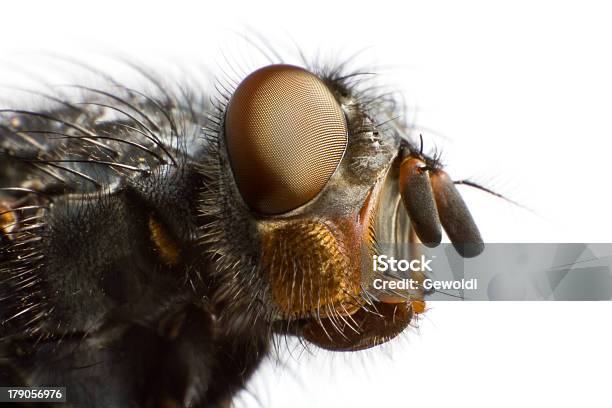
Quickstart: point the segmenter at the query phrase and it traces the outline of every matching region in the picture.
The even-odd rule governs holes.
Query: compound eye
[[[225,120],[225,138],[232,171],[239,190],[247,205],[257,212],[270,215],[285,213],[306,203],[315,197],[323,188],[340,163],[346,149],[348,137],[345,117],[338,103],[326,85],[315,75],[301,68],[288,65],[271,65],[255,71],[240,83],[228,105]]]

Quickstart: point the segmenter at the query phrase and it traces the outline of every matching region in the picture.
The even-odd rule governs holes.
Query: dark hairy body
[[[403,248],[416,239],[400,202],[401,197],[420,240],[434,246],[441,241],[440,224],[455,244],[476,244],[474,255],[481,250],[481,238],[463,202],[437,161],[400,134],[406,124],[388,125],[396,109],[394,100],[357,87],[359,72],[347,73],[344,66],[325,69],[273,65],[248,82],[237,103],[230,103],[237,84],[221,85],[217,98],[191,93],[196,87],[161,86],[162,81],[144,69],[141,74],[157,87],[153,94],[130,89],[107,77],[111,91],[81,87],[79,102],[57,97],[52,108],[32,111],[15,109],[0,110],[0,384],[15,386],[67,386],[67,401],[74,407],[226,407],[282,336],[295,336],[321,347],[344,352],[371,347],[397,336],[423,308],[423,290],[412,293],[377,293],[369,286],[368,257],[377,252],[377,242],[395,242]],[[251,88],[266,87],[269,79],[285,84],[306,84],[288,95],[312,92],[310,98],[290,102],[329,104],[320,115],[332,115],[322,124],[335,123],[293,159],[269,163],[242,155],[244,144],[257,156],[259,143],[248,146]],[[291,188],[274,190],[276,178],[304,156],[307,175],[325,184],[313,187],[310,179],[297,180],[296,194],[277,198]],[[264,128],[262,145],[276,130]],[[287,107],[277,107],[269,115],[286,112]],[[323,127],[315,124],[305,138]],[[274,144],[286,143],[285,136],[273,140]],[[298,124],[307,129],[310,117]],[[324,154],[309,151],[313,145]]]
[[[183,401],[188,391],[209,406],[223,405],[242,386],[268,349],[268,331],[254,325],[230,327],[219,315],[220,304],[210,301],[218,289],[214,280],[200,278],[210,276],[210,261],[203,258],[197,230],[205,223],[197,208],[207,175],[192,159],[186,148],[172,150],[178,165],[153,163],[146,172],[111,167],[103,164],[72,163],[71,169],[105,181],[103,188],[76,174],[47,165],[53,174],[41,174],[39,165],[28,161],[42,157],[38,142],[47,148],[49,160],[73,158],[91,160],[103,155],[110,162],[132,164],[143,156],[145,161],[158,160],[147,152],[121,142],[108,141],[108,151],[78,136],[73,139],[52,141],[50,136],[34,136],[25,140],[17,134],[22,130],[46,130],[70,134],[70,127],[47,118],[57,118],[104,134],[104,127],[123,133],[128,126],[138,129],[138,121],[120,120],[100,125],[96,122],[106,109],[64,109],[44,113],[45,117],[19,112],[2,121],[1,144],[19,159],[3,158],[0,187],[22,186],[25,181],[41,186],[36,194],[27,191],[7,190],[2,195],[10,202],[19,201],[19,207],[40,207],[20,210],[19,220],[36,217],[35,229],[20,228],[22,236],[6,235],[6,243],[27,243],[5,249],[1,254],[2,276],[0,287],[2,306],[0,312],[2,347],[0,385],[69,385],[68,398],[78,406],[173,406],[171,401]],[[142,97],[139,109],[150,114],[159,109],[186,109],[182,107],[163,107]],[[190,117],[182,125],[198,135],[207,118]],[[181,250],[180,260],[164,258],[163,251],[177,251]],[[161,134],[171,129],[157,129]]]

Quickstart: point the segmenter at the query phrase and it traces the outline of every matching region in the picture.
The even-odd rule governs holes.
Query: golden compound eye
[[[271,65],[253,72],[238,86],[228,105],[225,120],[225,136],[231,167],[239,190],[246,203],[255,211],[265,214],[278,214],[287,212],[308,202],[322,190],[341,160],[347,145],[347,126],[342,110],[327,86],[315,75],[301,68],[288,65]]]

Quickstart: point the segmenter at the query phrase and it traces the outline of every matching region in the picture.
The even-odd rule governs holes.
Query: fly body
[[[148,93],[110,81],[108,89],[81,87],[79,100],[56,98],[56,105],[42,110],[4,109],[0,111],[0,384],[19,386],[65,385],[70,406],[129,407],[226,406],[282,336],[296,336],[315,346],[342,352],[374,347],[400,334],[425,307],[423,285],[407,289],[380,290],[372,282],[386,275],[372,266],[373,259],[423,259],[409,248],[415,243],[438,246],[445,232],[460,254],[469,258],[481,252],[484,245],[477,228],[452,179],[443,170],[438,159],[423,153],[422,140],[413,140],[399,116],[396,100],[361,85],[361,72],[348,72],[343,64],[331,70],[277,62],[254,70],[236,82],[220,81],[214,94],[172,86],[142,70],[158,89]],[[427,279],[427,270],[417,261],[405,273],[417,283]],[[380,244],[393,244],[394,252],[382,254]]]

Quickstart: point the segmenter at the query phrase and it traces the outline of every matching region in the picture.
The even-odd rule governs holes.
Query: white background
[[[53,51],[80,57],[90,52],[121,52],[146,59],[160,58],[180,65],[200,60],[215,71],[222,49],[235,56],[236,33],[249,27],[274,42],[290,42],[290,37],[308,53],[320,50],[323,56],[346,56],[366,48],[361,57],[365,66],[379,65],[383,81],[396,85],[416,112],[417,124],[437,132],[422,131],[427,143],[442,148],[449,172],[455,178],[472,177],[534,209],[536,215],[474,190],[464,193],[487,242],[610,242],[610,149],[612,100],[611,13],[605,2],[543,2],[531,1],[495,2],[377,1],[365,2],[236,2],[184,3],[179,1],[130,3],[124,2],[29,2],[1,6],[0,47],[0,83],[11,84],[17,75],[9,65],[24,52]],[[301,353],[299,347],[280,365],[268,363],[236,403],[243,407],[502,406],[611,406],[608,386],[612,364],[611,303],[447,303],[434,303],[418,327],[384,347],[357,354]]]

